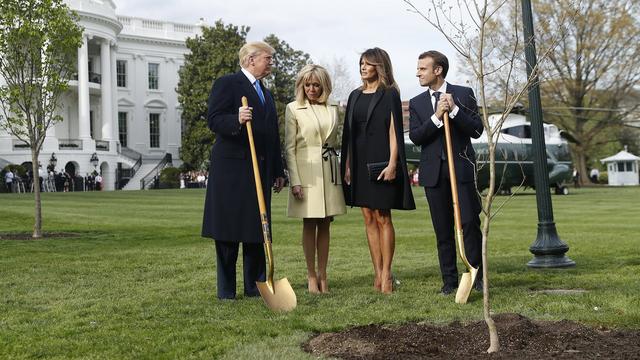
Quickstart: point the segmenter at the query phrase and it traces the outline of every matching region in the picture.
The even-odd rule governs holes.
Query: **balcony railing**
[[[89,72],[89,82],[100,84],[101,82],[101,74],[92,72]]]
[[[59,139],[59,150],[82,150],[83,148],[82,144],[82,140],[74,139]]]
[[[93,83],[100,84],[101,84],[101,74],[92,72],[89,72],[88,74],[89,76],[88,81]],[[78,80],[78,75],[79,74],[75,73],[71,75],[71,80]]]
[[[95,141],[96,145],[96,150],[101,151],[109,151],[109,146],[110,146],[108,141],[98,140]]]

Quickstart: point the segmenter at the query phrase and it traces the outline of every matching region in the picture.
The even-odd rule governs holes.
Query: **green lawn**
[[[476,320],[482,317],[480,296],[473,292],[468,305],[456,305],[452,298],[436,294],[441,286],[433,231],[422,189],[414,189],[418,211],[394,213],[397,241],[394,271],[402,283],[394,295],[384,296],[372,291],[372,271],[359,209],[351,209],[348,215],[336,218],[333,224],[329,274],[331,294],[312,296],[306,293],[306,272],[300,242],[301,221],[285,217],[286,194],[275,196],[273,206],[273,231],[276,278],[288,277],[298,296],[298,309],[288,314],[272,314],[259,298],[220,303],[215,296],[215,251],[211,240],[200,238],[204,192],[200,190],[163,190],[138,192],[48,193],[43,195],[44,231],[80,233],[80,237],[34,241],[0,241],[0,358],[100,358],[104,359],[245,358],[308,358],[299,347],[312,333],[338,330],[355,325],[423,321],[438,323]],[[570,246],[569,256],[578,264],[575,268],[562,270],[529,270],[525,264],[533,257],[528,250],[536,235],[537,217],[534,194],[529,192],[513,197],[493,224],[490,247],[490,269],[493,312],[516,312],[535,319],[565,319],[610,327],[640,328],[640,187],[630,188],[594,188],[574,190],[570,196],[552,196],[558,233]],[[0,194],[0,233],[30,231],[33,221],[32,198],[28,195]],[[575,295],[545,295],[536,289],[587,289],[586,293]]]

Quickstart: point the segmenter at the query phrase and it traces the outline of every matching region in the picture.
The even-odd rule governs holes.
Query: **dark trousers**
[[[442,278],[444,284],[458,287],[458,275],[456,263],[456,247],[453,202],[447,162],[442,160],[439,179],[435,187],[425,187],[425,191],[430,210],[432,222],[436,236],[439,261]],[[469,183],[458,183],[458,195],[461,211],[461,218],[466,257],[473,267],[481,267],[481,249],[482,235],[480,229],[480,221],[479,214],[481,207],[474,182]]]
[[[217,296],[221,299],[234,299],[236,296],[236,266],[240,243],[231,242],[215,241],[217,261]],[[250,297],[260,295],[256,285],[256,281],[265,281],[265,257],[263,243],[242,243],[244,295]]]

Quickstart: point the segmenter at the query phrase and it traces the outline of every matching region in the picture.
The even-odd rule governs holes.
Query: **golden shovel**
[[[249,141],[258,202],[264,241],[264,247],[268,265],[266,282],[256,282],[259,291],[268,308],[275,311],[289,311],[294,309],[297,304],[296,296],[287,278],[282,279],[274,282],[273,277],[274,271],[271,238],[262,185],[257,160],[253,136],[251,121],[247,121],[246,124]],[[248,102],[247,98],[243,96],[241,100],[243,107],[248,107]]]
[[[444,121],[445,133],[447,156],[454,212],[455,232],[455,236],[459,254],[468,271],[463,273],[459,283],[455,298],[455,302],[459,304],[465,304],[469,296],[478,272],[478,268],[473,268],[467,259],[465,251],[463,234],[460,209],[458,197],[457,185],[457,181],[454,164],[449,121],[449,116],[446,111],[444,114]]]

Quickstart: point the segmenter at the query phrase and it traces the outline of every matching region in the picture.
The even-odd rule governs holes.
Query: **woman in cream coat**
[[[342,123],[338,115],[338,106],[328,101],[332,88],[329,75],[323,67],[316,65],[307,65],[299,73],[296,82],[296,101],[289,103],[286,109],[285,132],[285,146],[291,191],[289,195],[288,216],[303,219],[302,243],[308,271],[308,288],[311,293],[329,292],[326,271],[328,260],[330,233],[330,224],[334,216],[346,213],[338,159],[335,149],[339,147],[339,129]],[[315,265],[317,251],[317,270]]]

